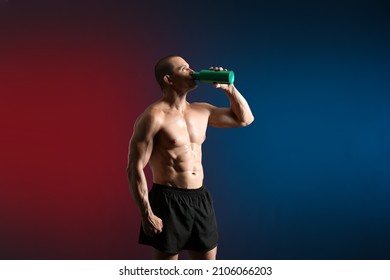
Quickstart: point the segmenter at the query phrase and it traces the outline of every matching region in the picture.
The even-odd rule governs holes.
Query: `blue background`
[[[390,62],[389,58],[390,36],[390,5],[377,1],[256,1],[240,3],[202,5],[182,13],[193,30],[189,35],[180,35],[185,56],[199,68],[214,65],[223,65],[236,71],[236,86],[248,100],[255,116],[255,123],[244,129],[224,130],[210,129],[204,151],[206,183],[213,191],[221,234],[219,257],[229,259],[239,258],[258,259],[388,259],[390,255],[390,146]],[[193,100],[207,99],[221,106],[228,105],[224,98],[205,88],[203,98],[193,95]]]
[[[91,151],[80,166],[80,160],[66,158],[60,174],[73,174],[66,187],[69,191],[85,189],[84,197],[67,195],[67,202],[47,206],[64,219],[58,224],[39,208],[38,201],[45,204],[42,193],[56,195],[61,191],[48,183],[42,192],[38,191],[45,179],[38,176],[20,181],[20,176],[8,177],[11,168],[19,168],[24,158],[5,169],[3,187],[24,188],[23,202],[33,197],[36,202],[28,204],[28,218],[46,225],[40,230],[32,223],[23,223],[25,216],[13,208],[15,204],[3,202],[3,216],[8,216],[1,258],[147,259],[151,255],[149,249],[137,243],[140,218],[128,192],[125,170],[128,143],[136,117],[161,94],[153,76],[153,64],[164,55],[178,54],[188,61],[193,69],[222,66],[235,71],[237,87],[250,105],[256,120],[249,127],[236,129],[209,129],[203,151],[206,184],[213,194],[220,232],[219,259],[389,259],[390,255],[390,29],[390,4],[386,1],[275,1],[81,1],[77,3],[39,1],[35,3],[12,1],[2,5],[3,26],[7,26],[8,52],[21,42],[35,46],[27,52],[14,51],[11,66],[22,53],[34,59],[48,43],[56,57],[76,57],[73,62],[75,71],[83,76],[86,71],[104,71],[98,78],[88,75],[90,85],[80,79],[84,89],[72,97],[78,104],[77,119],[73,119],[66,132],[85,136],[83,141],[73,139],[51,149],[64,149],[64,155],[77,147],[80,159],[91,142],[104,140],[97,150],[104,155]],[[218,106],[228,106],[227,98],[209,85],[201,84],[189,97],[189,101],[206,101]],[[91,99],[105,109],[104,124],[89,128],[95,116],[101,116],[101,110],[91,111]],[[62,99],[48,100],[47,96],[33,103],[42,111],[54,103],[61,109]],[[107,76],[106,94],[93,95],[87,91],[98,92]],[[88,124],[75,130],[71,127],[89,115]],[[77,70],[86,55],[91,66]],[[37,150],[37,143],[26,142],[30,150]],[[51,165],[41,156],[40,166]],[[15,190],[12,201],[21,203]],[[6,138],[8,149],[16,141]],[[13,230],[16,224],[21,226],[17,235]],[[70,102],[64,111],[73,110]],[[67,212],[69,202],[75,207]],[[26,188],[26,181],[35,188]],[[28,135],[39,133],[30,129]],[[43,176],[57,176],[52,172]]]

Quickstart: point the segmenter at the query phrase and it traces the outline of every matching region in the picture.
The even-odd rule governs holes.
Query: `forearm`
[[[152,213],[152,211],[149,203],[148,194],[148,190],[146,178],[144,173],[142,169],[138,168],[129,168],[127,171],[128,175],[128,179],[131,193],[139,209],[140,213],[143,217],[146,217]]]
[[[230,102],[230,107],[233,113],[239,122],[240,122],[244,125],[248,125],[253,122],[254,118],[254,117],[248,104],[246,100],[241,94],[234,86],[235,85],[229,85],[229,88],[225,90],[225,94],[226,94]]]

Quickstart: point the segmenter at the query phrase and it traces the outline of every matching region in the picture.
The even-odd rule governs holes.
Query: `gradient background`
[[[209,129],[204,147],[205,183],[213,193],[220,229],[219,259],[390,259],[390,5],[388,1],[172,1],[8,1],[0,0],[0,259],[148,259],[150,254],[149,248],[137,244],[140,217],[128,190],[126,174],[127,150],[135,119],[147,105],[162,96],[153,76],[153,66],[158,59],[169,54],[178,54],[184,57],[195,70],[220,65],[235,71],[237,87],[248,100],[256,119],[250,127],[238,129]],[[208,85],[200,85],[189,97],[191,101],[206,101],[221,107],[229,105],[224,94]]]

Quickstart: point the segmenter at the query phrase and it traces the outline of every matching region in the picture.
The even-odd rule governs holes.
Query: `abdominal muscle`
[[[189,189],[195,189],[201,187],[203,184],[203,177],[204,179],[203,169],[201,161],[202,156],[201,149],[201,145],[197,143],[189,143],[180,146],[168,148],[164,147],[155,147],[150,159],[150,165],[153,175],[153,179],[154,183],[175,187]]]

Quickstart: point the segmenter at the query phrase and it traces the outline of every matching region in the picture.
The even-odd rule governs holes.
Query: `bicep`
[[[137,138],[133,137],[130,142],[129,148],[128,163],[129,168],[138,168],[142,169],[145,167],[149,160],[153,149],[153,140],[149,139],[144,139],[136,137]]]
[[[243,125],[242,124],[237,118],[231,109],[232,108],[220,108],[210,105],[209,107],[210,113],[209,120],[209,124],[214,127],[221,128],[229,128],[240,127]]]
[[[152,153],[153,149],[153,143],[154,137],[158,129],[158,125],[155,119],[149,116],[145,116],[136,121],[133,134],[129,144],[128,167],[137,168],[144,168],[148,162]]]

